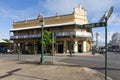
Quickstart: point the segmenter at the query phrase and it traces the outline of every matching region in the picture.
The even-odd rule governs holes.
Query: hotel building
[[[44,26],[44,30],[49,30],[47,31],[54,32],[56,35],[56,43],[55,49],[56,53],[67,53],[72,49],[74,53],[89,52],[91,50],[92,38],[92,29],[90,28],[83,28],[79,26],[83,24],[88,24],[87,13],[86,9],[80,5],[75,8],[74,8],[72,13],[70,14],[60,15],[56,14],[55,16],[48,17],[44,17],[45,24]],[[23,50],[32,50],[36,53],[38,49],[38,46],[36,44],[39,39],[40,37],[41,39],[41,25],[40,20],[42,19],[42,15],[41,17],[40,13],[36,19],[28,20],[26,20],[26,19],[22,21],[13,22],[13,27],[10,31],[10,39],[13,40],[15,49],[19,47],[17,46],[20,46],[20,49]],[[72,40],[72,44],[71,42]]]

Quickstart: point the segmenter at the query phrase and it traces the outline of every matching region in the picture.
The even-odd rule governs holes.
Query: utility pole
[[[96,31],[96,49],[98,53],[98,37],[99,35]]]
[[[120,39],[118,43],[119,43],[119,52],[120,50]]]

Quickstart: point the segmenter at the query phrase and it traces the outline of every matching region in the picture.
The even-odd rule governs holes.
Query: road
[[[63,62],[72,63],[83,67],[83,66],[91,68],[99,71],[103,73],[104,73],[105,69],[104,65],[105,63],[104,55],[102,56],[88,56],[82,57],[84,56],[77,57],[67,58],[62,60]],[[120,80],[120,61],[119,63],[120,59],[120,53],[117,53],[113,52],[115,53],[109,52],[108,55],[108,76],[112,78],[114,80]]]
[[[74,56],[70,57],[66,56],[62,57],[54,57],[54,58],[49,56],[45,56],[45,61],[51,61],[55,60],[53,61],[58,61],[62,62],[71,63],[81,67],[88,67],[99,71],[103,73],[104,73],[104,63],[105,65],[104,55],[100,55],[102,56]],[[115,53],[116,52],[112,53],[114,52],[109,52],[108,55],[108,73],[109,77],[110,77],[114,80],[120,80],[120,61],[119,63],[120,59],[120,54],[119,52]],[[40,60],[40,56],[38,55],[21,55],[21,60],[30,60],[30,59],[35,61],[39,61]],[[18,59],[18,55],[4,54],[0,54],[0,59],[13,59],[17,60]]]

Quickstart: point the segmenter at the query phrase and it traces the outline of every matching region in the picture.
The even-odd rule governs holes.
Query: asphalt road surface
[[[105,59],[104,55],[102,56],[82,56],[78,57],[78,56],[70,58],[67,58],[62,60],[63,62],[72,63],[83,67],[83,66],[91,68],[99,71],[103,73],[105,72],[105,65],[104,67],[105,63],[105,61],[104,57]],[[120,80],[120,53],[119,52],[115,53],[116,52],[112,53],[114,52],[109,52],[108,55],[108,76],[112,78],[114,80]]]
[[[100,55],[102,56],[71,56],[73,57],[67,56],[57,57],[45,56],[45,61],[59,61],[69,63],[71,63],[81,67],[88,67],[99,71],[103,73],[105,72],[105,62],[104,55]],[[120,52],[109,52],[108,55],[108,76],[112,78],[114,80],[120,80]],[[40,59],[40,55],[21,55],[20,59],[23,60],[32,60],[39,61]],[[18,55],[14,54],[0,54],[0,59],[13,59],[17,60],[18,59]]]

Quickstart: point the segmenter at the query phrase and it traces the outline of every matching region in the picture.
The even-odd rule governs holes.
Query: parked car
[[[101,48],[100,50],[99,48],[99,53],[102,54],[106,53],[105,52],[105,48]]]
[[[3,54],[10,53],[12,54],[14,51],[10,49],[4,47],[0,47],[0,53],[5,53]]]
[[[7,53],[7,48],[1,47],[0,48],[0,53]]]
[[[30,53],[26,50],[24,50],[23,49],[22,54],[28,54]]]
[[[14,52],[15,51],[11,49],[7,49],[7,53],[13,54]]]

